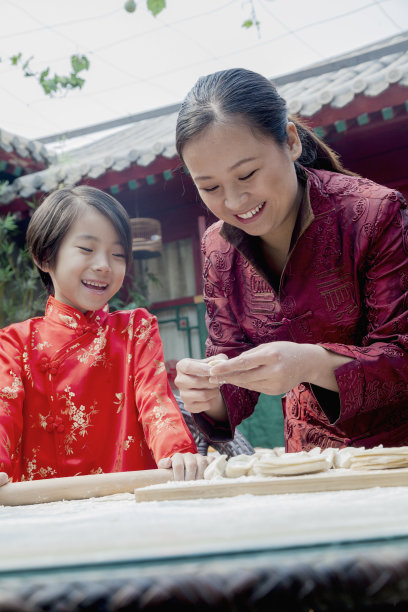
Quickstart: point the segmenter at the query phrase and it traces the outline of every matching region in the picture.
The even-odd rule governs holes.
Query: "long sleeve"
[[[208,332],[208,337],[206,343],[206,357],[224,353],[231,359],[254,346],[240,327],[238,321],[239,313],[234,313],[228,298],[233,280],[229,266],[225,266],[225,261],[220,253],[211,250],[211,241],[206,233],[203,239],[204,267],[203,277],[204,281],[204,298],[206,305],[206,321]],[[221,386],[221,392],[228,411],[229,419],[229,424],[219,424],[207,418],[195,415],[196,421],[206,435],[217,441],[233,438],[236,426],[252,414],[260,394],[234,385],[226,384]]]
[[[197,451],[194,441],[184,421],[177,403],[170,389],[164,363],[162,344],[159,334],[156,318],[147,312],[138,310],[146,315],[139,316],[134,325],[134,361],[135,401],[139,421],[142,425],[146,441],[157,463],[161,458],[168,457],[178,452],[187,452],[196,453]]]
[[[23,351],[17,340],[6,330],[0,330],[0,471],[5,471],[12,479],[16,462],[19,460],[20,449],[23,426],[23,405],[25,392],[22,380],[23,356]]]
[[[366,315],[365,328],[366,332],[358,346],[332,343],[321,343],[327,349],[355,359],[335,371],[340,393],[341,410],[336,425],[345,420],[382,409],[384,405],[393,406],[398,410],[406,409],[408,399],[408,215],[404,202],[393,195],[383,201],[374,222],[369,228],[370,245],[367,256],[361,270],[363,303],[362,310]]]

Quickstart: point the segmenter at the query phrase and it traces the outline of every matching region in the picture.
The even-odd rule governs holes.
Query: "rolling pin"
[[[154,484],[161,484],[173,480],[173,473],[171,469],[152,469],[147,470],[67,477],[27,481],[7,484],[0,487],[0,505],[14,506],[34,504],[66,500],[76,500],[128,492],[133,493],[136,488],[144,487]]]

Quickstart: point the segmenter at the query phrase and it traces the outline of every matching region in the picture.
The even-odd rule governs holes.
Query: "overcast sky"
[[[0,39],[0,128],[30,138],[40,137],[119,118],[181,101],[199,75],[230,67],[240,66],[255,70],[269,77],[285,74],[408,30],[408,0],[232,0],[167,0],[167,7],[156,19],[147,11],[145,0],[138,0],[136,12],[130,14],[123,9],[124,0],[1,0]],[[52,73],[65,74],[69,72],[69,59],[72,54],[86,54],[91,63],[83,89],[49,99],[34,79],[24,78],[20,69],[11,67],[7,58],[19,52],[26,58],[33,56],[31,67],[39,71],[49,66]],[[244,29],[240,25],[250,17],[252,5],[260,22],[259,33],[256,28]]]

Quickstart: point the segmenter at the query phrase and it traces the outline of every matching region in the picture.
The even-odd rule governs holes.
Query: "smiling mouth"
[[[103,292],[108,286],[108,284],[106,283],[101,282],[97,281],[91,281],[87,280],[87,281],[83,280],[82,283],[86,288],[96,291]]]
[[[252,218],[262,210],[265,204],[265,202],[263,202],[257,206],[253,209],[245,213],[236,215],[235,216],[239,218],[245,220],[250,219]]]

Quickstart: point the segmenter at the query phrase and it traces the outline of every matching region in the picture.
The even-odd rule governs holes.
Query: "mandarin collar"
[[[97,329],[105,320],[109,311],[108,303],[103,308],[96,311],[89,311],[85,314],[71,306],[61,302],[51,295],[48,299],[45,311],[45,318],[69,328],[73,330],[80,330],[93,328]]]

